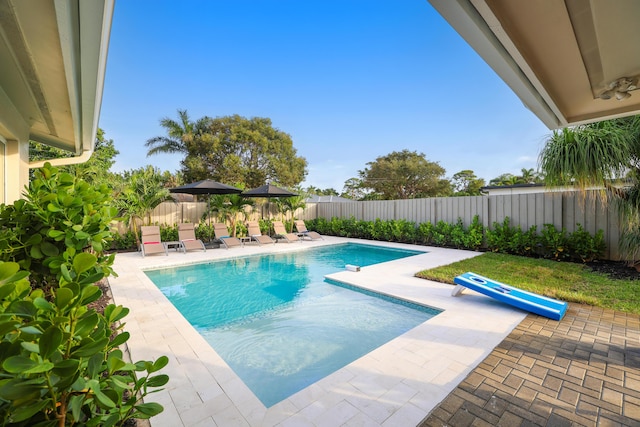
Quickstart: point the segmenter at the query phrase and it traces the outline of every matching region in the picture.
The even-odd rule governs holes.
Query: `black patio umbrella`
[[[280,188],[269,183],[264,185],[244,192],[240,196],[246,197],[265,198],[269,199],[271,198],[290,197],[297,196],[297,194],[285,189]],[[269,200],[267,206],[270,213],[269,204]],[[265,217],[262,215],[263,219]]]
[[[181,193],[197,195],[238,194],[242,192],[242,190],[235,187],[207,179],[205,180],[199,181],[173,188],[169,190],[172,193]]]
[[[243,191],[235,187],[211,180],[205,180],[199,181],[173,188],[168,190],[172,193],[180,193],[196,195],[209,195],[208,208],[210,205],[210,195],[231,194],[239,194]],[[209,215],[209,241],[211,241],[211,219]]]

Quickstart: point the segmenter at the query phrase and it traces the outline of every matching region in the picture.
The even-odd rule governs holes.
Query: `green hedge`
[[[601,257],[606,247],[604,242],[603,231],[599,230],[593,237],[579,223],[575,232],[569,233],[564,229],[558,230],[551,224],[545,224],[539,234],[536,225],[525,231],[519,226],[515,227],[510,225],[510,219],[506,217],[503,223],[494,223],[492,229],[485,229],[476,214],[469,226],[465,227],[461,218],[454,225],[440,220],[435,225],[430,222],[417,224],[406,220],[386,220],[364,221],[353,218],[345,219],[333,218],[329,220],[322,218],[305,221],[308,229],[327,235],[374,240],[388,241],[472,250],[486,249],[495,252],[570,261],[587,262]]]
[[[454,225],[440,220],[435,225],[430,222],[416,224],[406,220],[386,220],[364,221],[353,218],[345,219],[333,218],[329,220],[322,218],[305,221],[308,229],[326,235],[454,248],[478,251],[485,249],[489,251],[550,259],[587,262],[601,257],[606,247],[601,229],[593,237],[579,223],[575,232],[569,233],[564,229],[558,230],[551,224],[545,224],[539,233],[535,225],[524,232],[520,226],[511,226],[508,216],[502,223],[494,223],[492,229],[485,229],[476,214],[469,226],[465,227],[461,218]],[[113,250],[128,250],[135,249],[135,236],[130,231],[122,235],[114,234]],[[177,226],[160,225],[162,241],[174,241],[178,239]],[[214,236],[213,228],[207,223],[200,223],[195,228],[196,236],[204,241],[208,240],[210,235]],[[271,220],[260,220],[260,229],[266,235],[271,225]],[[246,232],[245,224],[238,223],[237,236],[244,236]],[[288,220],[284,225],[290,230],[293,222]]]

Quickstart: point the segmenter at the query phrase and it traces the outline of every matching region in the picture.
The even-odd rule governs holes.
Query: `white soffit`
[[[505,82],[531,111],[550,129],[636,114],[640,114],[640,90],[621,101],[600,99],[599,96],[611,82],[619,78],[640,75],[640,26],[636,24],[640,17],[640,0],[428,0],[432,5]]]
[[[73,152],[77,155],[93,150],[100,111],[109,38],[115,0],[0,0],[0,60],[3,64],[3,71],[0,76],[0,132],[9,139],[23,140],[26,136],[30,139]]]

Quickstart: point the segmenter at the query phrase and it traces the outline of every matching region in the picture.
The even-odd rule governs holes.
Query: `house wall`
[[[6,145],[4,139],[0,138],[0,204],[5,202],[6,185],[5,170],[5,149]]]
[[[4,149],[4,170],[0,177],[4,189],[2,201],[7,204],[12,203],[20,198],[25,188],[28,184],[29,177],[28,152],[28,143],[21,143],[15,140],[7,140]]]

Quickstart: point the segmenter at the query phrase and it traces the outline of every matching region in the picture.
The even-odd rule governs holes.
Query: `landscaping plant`
[[[334,217],[329,220],[322,218],[305,221],[308,229],[322,234],[356,238],[419,244],[473,250],[487,249],[493,252],[580,262],[588,262],[599,258],[606,249],[602,229],[592,236],[579,224],[572,234],[563,229],[558,231],[552,224],[545,224],[541,233],[537,233],[537,227],[533,226],[523,232],[520,226],[512,226],[507,216],[502,223],[494,222],[492,229],[485,228],[476,214],[469,225],[465,227],[460,217],[454,225],[441,220],[434,224],[427,222],[418,224],[405,220],[379,220],[371,221],[357,220],[353,218],[345,219]]]
[[[163,408],[155,403],[142,403],[142,398],[168,382],[167,375],[153,375],[167,364],[168,359],[164,356],[155,361],[127,362],[118,348],[128,340],[129,334],[122,331],[120,322],[128,312],[127,308],[110,304],[100,313],[88,306],[101,297],[101,290],[95,283],[112,274],[113,255],[104,255],[110,239],[109,224],[116,212],[109,205],[110,190],[106,186],[94,187],[47,164],[36,172],[24,200],[0,208],[0,418],[4,426],[105,426],[122,425],[130,418],[148,418],[161,412]]]

